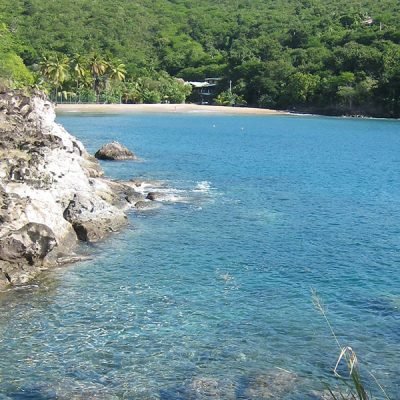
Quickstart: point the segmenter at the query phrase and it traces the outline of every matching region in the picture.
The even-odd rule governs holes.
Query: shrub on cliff
[[[24,64],[21,58],[14,53],[11,52],[3,54],[0,53],[0,77],[6,86],[13,88],[21,88],[29,86],[33,84],[34,80],[32,73],[30,72]]]
[[[0,85],[9,88],[20,88],[32,85],[34,81],[32,73],[28,70],[23,61],[17,54],[17,44],[14,37],[6,26],[0,22]]]

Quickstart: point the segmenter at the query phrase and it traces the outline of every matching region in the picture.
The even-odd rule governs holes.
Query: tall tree
[[[93,88],[96,94],[96,102],[100,101],[99,100],[99,97],[101,85],[101,80],[105,73],[107,69],[107,63],[105,59],[95,52],[90,58],[89,61],[89,66],[93,79]]]
[[[119,81],[119,82],[124,80],[126,76],[126,68],[125,64],[122,63],[121,60],[115,59],[117,60],[112,60],[107,62],[108,69],[109,73],[109,76],[111,80]]]
[[[75,54],[71,59],[71,63],[72,75],[76,85],[75,90],[76,88],[76,92],[78,103],[80,100],[80,87],[84,79],[89,73],[87,69],[87,62],[84,58],[84,57],[79,54]]]
[[[40,69],[42,74],[48,82],[54,86],[55,90],[55,98],[57,102],[58,96],[58,91],[66,79],[68,71],[69,63],[68,57],[64,55],[57,55],[45,56],[40,63]]]

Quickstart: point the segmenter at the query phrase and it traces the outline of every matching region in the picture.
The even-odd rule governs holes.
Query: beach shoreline
[[[238,107],[232,107],[205,105],[188,104],[57,104],[56,109],[56,113],[100,113],[115,114],[156,113],[203,113],[233,115],[289,115],[288,112],[269,109]]]

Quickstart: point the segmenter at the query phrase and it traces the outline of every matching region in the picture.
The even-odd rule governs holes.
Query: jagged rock
[[[142,200],[135,203],[135,208],[138,210],[151,210],[159,207],[160,205],[159,203],[150,201],[144,201]]]
[[[124,193],[126,201],[127,201],[132,204],[134,204],[140,201],[144,200],[144,196],[140,193],[131,188],[127,188],[125,192]]]
[[[127,202],[132,205],[136,203],[136,202],[140,200],[144,200],[144,195],[136,191],[133,187],[129,185],[125,182],[115,181],[111,181],[113,182],[108,182],[108,186],[112,188],[112,193],[115,198],[108,200],[113,204],[117,205],[118,204],[124,204]]]
[[[133,179],[128,182],[135,187],[141,187],[143,185],[143,181],[139,179]]]
[[[29,265],[33,265],[36,263],[41,262],[45,257],[57,244],[54,234],[50,228],[42,224],[30,222],[19,229],[15,231],[12,231],[0,238],[0,260],[11,262],[22,262],[27,261]]]
[[[23,284],[34,278],[38,272],[38,267],[27,264],[18,264],[4,261],[0,259],[0,290],[5,288],[10,285],[14,285]]]
[[[123,223],[126,222],[126,217],[122,217],[122,220],[118,220],[106,218],[102,219],[82,221],[77,221],[73,223],[73,227],[76,233],[79,240],[86,242],[96,242],[103,239],[106,235],[113,232],[117,232]]]
[[[98,198],[80,194],[75,194],[68,206],[64,211],[63,215],[66,220],[71,223],[76,234],[79,240],[87,242],[94,242],[103,239],[108,233],[117,231],[126,221],[126,217],[124,213],[119,210],[112,207],[103,200]]]
[[[86,214],[94,212],[94,206],[93,202],[89,197],[79,194],[75,193],[73,199],[69,202],[68,206],[64,211],[63,215],[66,220],[71,223],[78,221]]]
[[[146,199],[153,201],[160,200],[162,196],[162,194],[157,192],[149,192],[146,197]]]
[[[133,160],[138,158],[128,149],[119,143],[115,141],[104,145],[95,153],[95,158],[103,160]]]
[[[95,157],[87,154],[82,163],[82,165],[87,173],[88,177],[93,178],[103,177],[104,173]]]
[[[78,240],[93,241],[99,240],[111,232],[117,230],[126,223],[125,209],[132,206],[136,200],[141,198],[131,187],[102,178],[103,172],[98,161],[87,153],[83,145],[55,122],[54,107],[41,92],[36,92],[30,97],[18,91],[0,92],[0,288],[6,285],[24,282],[32,278],[43,268],[58,264],[63,255],[71,253]]]

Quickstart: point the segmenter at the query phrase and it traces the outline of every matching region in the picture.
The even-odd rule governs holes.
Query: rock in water
[[[153,201],[156,201],[161,199],[162,198],[162,194],[158,192],[149,192],[146,197],[146,199]]]
[[[71,223],[79,240],[87,242],[95,242],[104,238],[107,233],[115,231],[126,222],[126,216],[122,213],[113,213],[106,209],[103,209],[103,205],[101,202],[97,202],[98,199],[81,194],[75,194],[68,206],[64,211],[63,215],[66,220]]]
[[[134,160],[138,158],[128,149],[119,143],[115,141],[104,145],[95,153],[95,158],[102,160]]]
[[[88,154],[82,144],[61,126],[55,123],[55,114],[53,106],[42,93],[36,92],[31,96],[27,96],[20,91],[0,92],[0,289],[10,284],[24,283],[33,277],[41,270],[57,264],[60,257],[66,254],[72,255],[78,240],[97,241],[126,223],[125,210],[142,198],[130,187],[120,182],[113,182],[102,177],[103,173],[97,160]]]
[[[155,202],[149,201],[144,201],[142,200],[135,203],[135,208],[138,210],[142,211],[153,210],[159,207],[160,205],[160,204]]]
[[[281,399],[286,398],[286,396],[295,390],[298,378],[296,374],[282,369],[277,369],[275,370],[271,370],[265,373],[250,377],[247,387],[244,394],[244,398],[251,400],[258,400]]]

